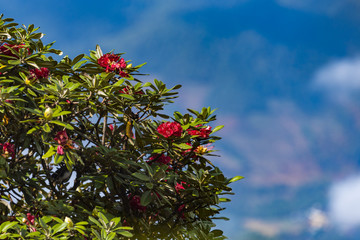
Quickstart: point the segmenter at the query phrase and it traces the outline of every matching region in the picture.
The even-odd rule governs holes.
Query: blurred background
[[[55,48],[63,50],[65,55],[72,57],[95,48],[95,44],[100,44],[104,51],[126,52],[124,58],[136,64],[148,62],[141,73],[149,73],[142,80],[160,79],[171,86],[179,83],[183,85],[176,103],[168,107],[167,111],[179,110],[183,112],[188,108],[199,110],[204,107],[218,108],[216,125],[224,124],[225,128],[218,133],[224,138],[215,146],[221,157],[212,160],[229,176],[242,175],[246,179],[232,184],[235,194],[231,203],[222,205],[227,208],[223,215],[230,218],[229,222],[219,221],[218,225],[230,239],[239,240],[290,239],[294,240],[315,239],[333,240],[342,239],[358,239],[360,222],[360,94],[360,2],[356,0],[181,0],[85,1],[81,0],[43,1],[0,0],[0,12],[22,24],[40,26],[40,31],[46,34],[43,40],[48,43],[56,40]]]

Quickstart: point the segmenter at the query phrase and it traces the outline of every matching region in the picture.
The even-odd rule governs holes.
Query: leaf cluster
[[[80,236],[89,236],[93,239],[149,239],[224,239],[222,232],[214,229],[213,219],[219,219],[218,215],[224,208],[219,204],[231,200],[222,196],[233,194],[228,184],[242,177],[227,178],[208,158],[214,155],[213,144],[221,138],[214,134],[223,127],[209,128],[216,117],[213,109],[203,108],[200,112],[190,109],[184,115],[176,111],[171,117],[163,113],[164,107],[175,99],[180,85],[169,88],[161,81],[156,79],[152,82],[143,82],[138,78],[140,69],[143,64],[133,67],[131,61],[125,61],[122,54],[108,53],[104,54],[99,46],[88,55],[82,54],[72,59],[67,56],[58,61],[53,58],[52,54],[62,55],[61,51],[52,48],[53,43],[43,44],[42,36],[33,25],[19,27],[11,20],[0,16],[0,196],[0,218],[2,238],[45,239],[76,239]],[[158,127],[165,122],[181,124],[181,136],[163,136]],[[37,216],[35,225],[23,224],[20,220],[28,213]],[[71,226],[62,219],[70,218],[76,223]],[[208,133],[202,135],[189,133],[204,131]]]

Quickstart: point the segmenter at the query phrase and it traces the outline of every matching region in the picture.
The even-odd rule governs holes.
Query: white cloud
[[[360,176],[355,176],[343,180],[333,184],[329,192],[329,214],[332,222],[336,224],[340,229],[345,230],[349,230],[352,228],[360,226],[360,209],[359,205],[360,201]]]
[[[353,58],[338,60],[330,63],[326,65],[321,68],[315,73],[313,82],[315,86],[328,89],[334,91],[352,91],[360,89],[360,57],[356,57],[358,58]]]
[[[232,149],[236,150],[236,155],[240,157],[245,166],[247,181],[251,184],[260,185],[264,186],[277,184],[294,186],[299,185],[318,179],[325,169],[321,169],[320,160],[324,158],[334,162],[339,158],[343,159],[344,151],[338,149],[346,149],[348,141],[344,127],[339,120],[328,114],[319,112],[318,114],[307,114],[302,112],[293,102],[274,100],[269,102],[267,109],[263,111],[250,113],[246,115],[241,115],[237,118],[229,117],[223,117],[218,120],[220,124],[225,124],[225,129],[218,133],[225,138],[222,139]]]

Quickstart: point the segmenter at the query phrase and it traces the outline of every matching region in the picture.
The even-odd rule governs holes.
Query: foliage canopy
[[[211,108],[204,108],[199,112],[191,109],[185,114],[176,111],[171,118],[161,112],[177,95],[180,84],[168,89],[162,81],[144,82],[138,79],[140,66],[134,66],[120,54],[111,52],[104,54],[99,46],[88,55],[82,54],[72,59],[66,56],[57,62],[51,55],[63,53],[52,48],[53,43],[44,44],[41,39],[43,35],[32,25],[19,27],[12,19],[4,19],[1,14],[0,21],[0,173],[0,239],[202,239],[224,239],[222,231],[213,229],[213,221],[223,209],[219,203],[231,201],[222,195],[232,194],[229,184],[242,177],[226,178],[218,167],[214,166],[208,159],[215,152],[208,146],[221,138],[214,135],[222,126],[213,128],[208,124],[216,119]]]

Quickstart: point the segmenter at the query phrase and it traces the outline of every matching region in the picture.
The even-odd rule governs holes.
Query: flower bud
[[[30,85],[31,83],[31,81],[27,78],[26,77],[25,83],[26,85]]]
[[[131,63],[126,66],[127,70],[128,68],[132,68],[132,63]]]
[[[4,125],[7,125],[9,123],[9,119],[5,114],[2,120]]]
[[[53,111],[49,106],[45,111],[44,114],[45,119],[47,120],[51,120],[52,119]]]
[[[69,217],[65,217],[64,223],[65,221],[68,225],[68,227],[73,227],[74,225],[72,221]]]

